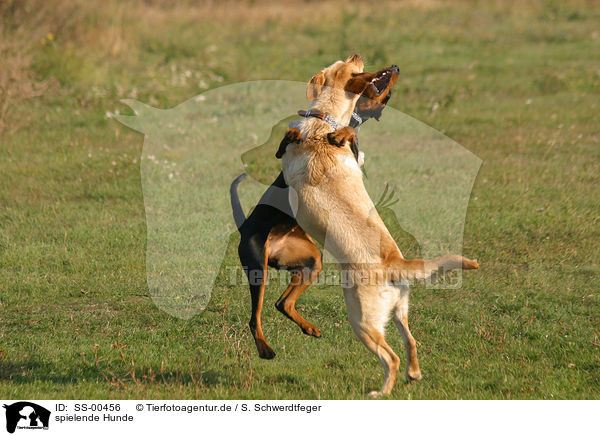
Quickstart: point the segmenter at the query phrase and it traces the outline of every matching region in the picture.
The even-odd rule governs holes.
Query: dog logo
[[[22,401],[23,402],[17,402],[10,405],[2,405],[6,410],[6,428],[9,433],[14,433],[16,429],[48,429],[50,416],[51,412],[45,408],[34,403]]]

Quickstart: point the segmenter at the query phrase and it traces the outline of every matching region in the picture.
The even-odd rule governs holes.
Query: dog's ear
[[[347,63],[351,63],[360,61],[361,62],[362,62],[362,58],[360,54],[358,53],[356,53],[351,55],[344,61]]]
[[[364,70],[364,64],[361,55],[357,53],[355,53],[347,58],[345,61],[346,63],[350,63],[355,65],[359,67],[361,72]]]
[[[321,94],[322,87],[325,82],[325,75],[323,71],[321,71],[314,75],[309,82],[307,88],[307,98],[310,102],[314,100]]]
[[[344,87],[345,91],[352,93],[356,95],[361,95],[365,90],[369,86],[376,76],[376,74],[372,73],[362,73],[353,77],[349,80]]]

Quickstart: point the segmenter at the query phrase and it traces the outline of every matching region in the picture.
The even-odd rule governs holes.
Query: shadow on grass
[[[19,385],[29,385],[34,381],[56,384],[75,384],[83,382],[92,383],[105,383],[109,386],[116,388],[131,385],[156,385],[174,386],[187,385],[207,389],[218,386],[231,387],[237,386],[236,379],[224,371],[208,370],[204,372],[196,370],[185,371],[176,369],[171,371],[153,366],[144,366],[136,367],[118,362],[111,364],[97,365],[84,363],[70,368],[60,367],[54,364],[31,360],[12,362],[4,360],[0,362],[0,381],[8,381],[12,384]]]

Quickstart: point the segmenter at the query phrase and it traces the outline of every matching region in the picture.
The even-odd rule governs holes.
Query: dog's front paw
[[[287,145],[293,143],[302,141],[302,136],[300,132],[297,128],[291,128],[286,131],[286,133],[280,144],[278,151],[276,153],[276,158],[281,158],[286,151]]]
[[[371,399],[375,399],[380,398],[384,395],[382,391],[372,391],[368,394]]]
[[[342,147],[348,144],[352,147],[352,145],[356,143],[356,132],[351,126],[347,126],[343,128],[327,134],[327,139],[330,144],[338,147]]]

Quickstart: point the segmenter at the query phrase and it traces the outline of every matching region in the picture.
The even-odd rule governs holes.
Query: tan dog
[[[331,140],[349,145],[353,138],[352,128],[347,128],[332,137],[333,126],[319,118],[304,118],[297,128],[303,141],[288,145],[282,160],[283,174],[288,185],[296,191],[298,198],[297,220],[300,226],[328,249],[340,264],[349,281],[343,285],[349,321],[355,333],[365,346],[379,357],[385,372],[385,379],[380,391],[371,391],[371,396],[391,393],[401,361],[384,339],[384,329],[391,316],[404,339],[407,353],[406,376],[408,380],[420,380],[421,374],[417,358],[416,343],[408,327],[409,278],[425,279],[439,272],[445,272],[455,269],[477,269],[478,263],[458,255],[450,255],[431,260],[406,260],[382,221],[364,186],[361,170],[353,157],[349,147],[330,147]],[[366,88],[373,85],[375,74],[363,72],[364,65],[359,54],[345,60],[336,62],[313,77],[308,86],[308,94],[314,98],[310,111],[329,115],[340,125],[348,125],[356,101]]]

